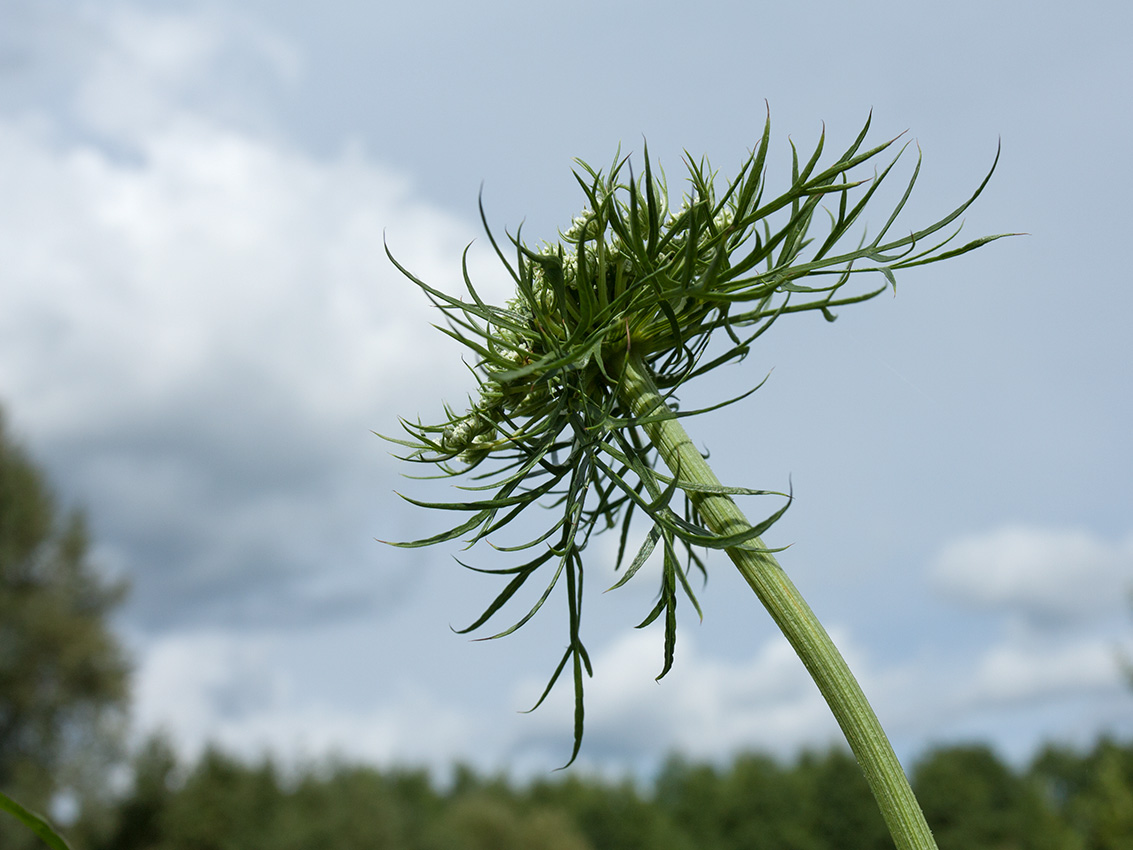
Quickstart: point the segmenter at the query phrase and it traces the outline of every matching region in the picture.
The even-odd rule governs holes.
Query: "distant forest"
[[[343,764],[291,774],[266,761],[252,766],[212,749],[192,765],[179,765],[167,743],[154,738],[135,759],[133,789],[90,810],[66,832],[75,850],[632,850],[877,850],[893,847],[855,761],[842,750],[803,754],[790,764],[757,754],[740,755],[726,768],[670,757],[649,788],[566,772],[523,784],[461,768],[443,790],[424,771],[386,770]],[[985,745],[951,746],[931,751],[913,766],[912,781],[942,850],[1130,850],[1133,846],[1133,744],[1101,739],[1086,753],[1048,745],[1025,769],[1014,770]],[[14,847],[5,835],[11,824],[0,826],[0,846]]]

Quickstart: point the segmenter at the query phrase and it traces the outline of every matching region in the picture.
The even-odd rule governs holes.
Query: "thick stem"
[[[898,850],[936,850],[936,845],[903,770],[880,723],[840,652],[786,573],[771,554],[738,547],[726,551],[799,656],[835,716],[871,788]],[[638,419],[649,419],[642,426],[671,472],[691,484],[722,486],[675,416],[663,416],[669,410],[644,363],[634,355],[626,359],[621,393]],[[752,527],[731,497],[693,492],[689,494],[706,526],[719,535],[731,535]],[[759,538],[746,545],[763,548]]]

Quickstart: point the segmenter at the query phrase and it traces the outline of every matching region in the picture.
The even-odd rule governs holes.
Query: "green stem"
[[[869,784],[898,850],[936,850],[936,845],[905,774],[880,723],[840,652],[802,596],[772,554],[736,547],[726,551],[801,659],[837,720]],[[622,395],[637,418],[646,420],[642,426],[671,472],[690,484],[722,486],[675,416],[664,415],[669,409],[640,356],[629,356],[624,365]],[[730,497],[694,492],[688,493],[708,529],[720,535],[732,535],[752,526]],[[757,537],[753,546],[764,547]]]

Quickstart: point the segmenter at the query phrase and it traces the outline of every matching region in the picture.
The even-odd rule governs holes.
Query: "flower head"
[[[998,237],[986,237],[948,249],[960,229],[924,245],[956,220],[984,189],[991,172],[968,201],[930,226],[892,238],[888,235],[911,192],[921,165],[919,159],[905,190],[876,236],[849,238],[863,211],[901,155],[867,178],[854,176],[896,141],[862,150],[870,122],[832,165],[819,168],[825,136],[804,164],[794,152],[790,189],[769,199],[765,170],[770,136],[770,121],[740,172],[720,189],[706,161],[688,161],[689,188],[679,208],[671,212],[665,180],[655,178],[646,148],[643,175],[635,178],[628,158],[617,158],[605,174],[581,162],[577,177],[587,204],[556,242],[529,249],[517,236],[509,238],[515,255],[509,260],[483,220],[491,243],[516,284],[515,296],[502,307],[483,302],[465,270],[466,295],[462,299],[436,290],[390,258],[447,316],[447,332],[475,353],[478,393],[465,412],[446,408],[446,419],[436,425],[404,421],[408,461],[436,466],[442,476],[466,476],[469,500],[411,503],[466,515],[452,527],[430,538],[395,545],[417,547],[464,537],[470,545],[500,531],[535,504],[551,507],[553,520],[536,538],[496,548],[531,556],[518,565],[480,571],[510,576],[504,589],[464,633],[482,627],[538,571],[549,572],[541,596],[521,618],[492,637],[510,634],[530,619],[565,578],[570,640],[539,704],[571,663],[576,699],[574,759],[581,740],[583,679],[591,667],[580,633],[584,550],[593,532],[618,529],[617,587],[632,578],[660,545],[662,568],[659,600],[639,625],[665,617],[664,676],[673,662],[678,597],[683,594],[700,611],[688,577],[692,568],[705,569],[699,550],[753,545],[786,508],[788,502],[752,528],[731,536],[712,533],[700,521],[692,488],[676,470],[661,471],[656,451],[623,391],[627,360],[642,364],[671,401],[686,382],[748,354],[751,344],[784,314],[814,310],[833,321],[833,308],[873,298],[895,283],[895,271],[963,254]],[[643,514],[649,529],[634,556],[628,556],[634,514]],[[847,291],[850,282],[871,272],[882,275],[881,286]],[[769,491],[723,488],[729,495],[767,495]],[[829,226],[814,234],[814,219],[823,211]],[[707,356],[714,335],[727,341]]]

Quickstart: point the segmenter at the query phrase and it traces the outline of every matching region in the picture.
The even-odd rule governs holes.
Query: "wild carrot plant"
[[[706,550],[724,550],[794,648],[842,727],[899,848],[932,848],[933,839],[885,733],[841,654],[761,537],[791,504],[788,494],[723,485],[685,432],[684,422],[706,410],[680,411],[674,402],[691,380],[747,356],[756,340],[783,316],[813,310],[833,322],[836,309],[873,298],[896,284],[896,272],[962,255],[1002,236],[957,243],[958,219],[987,185],[991,171],[968,200],[932,224],[909,231],[896,225],[920,172],[920,156],[903,192],[872,235],[860,225],[863,214],[907,146],[877,165],[897,140],[865,148],[869,124],[830,165],[821,165],[826,134],[804,162],[793,145],[789,189],[774,197],[766,189],[771,119],[736,177],[719,185],[707,162],[688,159],[688,187],[676,206],[644,150],[642,173],[635,176],[629,158],[617,158],[604,173],[580,162],[576,175],[586,206],[557,241],[529,248],[517,235],[501,246],[480,211],[489,240],[515,284],[514,298],[499,306],[481,299],[464,262],[464,293],[448,294],[417,278],[387,251],[398,269],[422,289],[447,318],[441,330],[467,347],[474,357],[477,392],[467,410],[446,407],[443,422],[404,421],[404,460],[434,468],[436,476],[462,479],[463,497],[451,502],[407,501],[458,516],[450,528],[433,536],[395,546],[418,547],[462,539],[470,545],[488,539],[537,506],[547,518],[543,532],[515,544],[494,546],[516,560],[502,567],[469,567],[504,578],[503,589],[463,633],[484,628],[529,580],[542,584],[536,604],[491,638],[509,635],[528,622],[558,587],[564,589],[569,625],[567,643],[536,708],[565,674],[574,685],[573,763],[583,740],[585,679],[593,673],[581,632],[585,549],[594,533],[608,531],[618,534],[616,588],[632,580],[655,555],[661,566],[657,602],[637,626],[663,622],[663,677],[673,665],[679,599],[700,610],[689,574],[706,571]],[[782,505],[755,523],[735,504],[738,496],[782,496]],[[634,518],[640,518],[644,542],[630,546]],[[738,401],[758,389],[758,385],[707,410]],[[873,277],[880,285],[858,287],[856,281]]]

